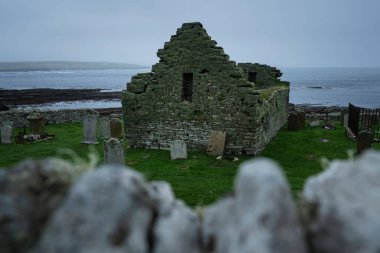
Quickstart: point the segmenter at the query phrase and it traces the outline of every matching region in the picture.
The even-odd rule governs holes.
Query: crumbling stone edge
[[[159,181],[147,182],[139,172],[117,165],[105,165],[93,170],[86,171],[60,159],[53,158],[36,161],[26,160],[11,168],[0,170],[0,251],[5,253],[12,252],[30,252],[34,253],[57,252],[232,252],[380,252],[380,243],[378,237],[380,226],[378,215],[380,211],[380,152],[371,150],[351,160],[333,160],[327,169],[307,180],[297,206],[294,201],[288,184],[280,166],[273,160],[258,158],[242,163],[234,182],[233,193],[208,206],[193,210],[180,200],[176,199],[168,183]]]

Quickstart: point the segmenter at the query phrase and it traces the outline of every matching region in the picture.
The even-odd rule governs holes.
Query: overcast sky
[[[350,67],[380,67],[380,0],[222,0],[0,0],[0,61],[74,60],[83,61],[107,61],[151,65],[157,61],[156,53],[183,22],[201,21],[209,35],[223,47],[232,60],[239,62],[259,62],[281,67],[329,67],[333,66]]]

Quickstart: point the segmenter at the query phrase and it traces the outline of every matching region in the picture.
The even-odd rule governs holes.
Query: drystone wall
[[[125,135],[131,147],[157,148],[168,149],[171,142],[177,139],[185,141],[190,149],[206,150],[210,130],[223,131],[227,133],[225,152],[239,154],[243,153],[252,154],[257,154],[265,143],[275,135],[279,125],[283,125],[287,121],[281,116],[287,113],[287,104],[289,89],[285,84],[278,80],[282,84],[280,92],[272,92],[269,99],[262,96],[260,91],[255,88],[255,84],[247,80],[242,69],[235,62],[230,60],[228,56],[207,33],[200,23],[186,23],[172,36],[170,41],[165,43],[164,48],[157,51],[160,61],[152,67],[152,72],[135,75],[123,93],[122,100],[125,124]],[[262,121],[276,124],[267,124],[263,128]],[[277,110],[271,110],[277,104]],[[262,119],[267,116],[274,119]]]
[[[206,107],[201,111],[185,105],[181,107],[173,109],[173,112],[166,111],[164,115],[148,118],[135,116],[130,118],[130,114],[125,115],[125,124],[127,129],[125,134],[130,146],[136,148],[140,147],[154,149],[169,149],[170,143],[174,140],[179,139],[185,141],[187,145],[190,149],[201,150],[206,150],[208,143],[211,130],[223,131],[227,133],[225,152],[227,154],[256,154],[262,150],[265,146],[272,139],[287,120],[287,112],[289,96],[289,90],[285,87],[272,92],[268,99],[264,99],[258,94],[248,94],[242,95],[244,112],[234,111],[225,111],[218,115],[214,112],[210,112],[209,108]]]
[[[44,117],[44,122],[47,124],[54,124],[67,123],[82,122],[83,118],[87,115],[92,114],[112,114],[110,113],[117,114],[121,114],[121,108],[110,108],[106,109],[99,109],[91,110],[87,109],[73,110],[38,110]],[[29,110],[10,110],[8,111],[0,112],[0,124],[5,121],[9,121],[13,122],[14,127],[27,127],[29,124],[27,117],[31,114],[37,111]]]
[[[5,253],[46,253],[50,252],[73,253],[112,253],[127,252],[156,253],[238,253],[242,252],[293,253],[334,253],[338,252],[353,253],[376,253],[380,251],[380,222],[378,218],[380,211],[380,151],[369,151],[353,160],[331,162],[327,169],[307,180],[299,201],[299,206],[295,204],[288,184],[279,166],[271,160],[260,158],[242,163],[233,185],[233,193],[208,206],[193,210],[180,200],[176,199],[168,183],[159,181],[147,182],[142,175],[128,168],[110,165],[91,170],[81,164],[75,165],[59,159],[27,160],[11,168],[0,170],[0,252]]]

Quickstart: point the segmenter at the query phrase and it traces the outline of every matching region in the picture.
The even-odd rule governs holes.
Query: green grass
[[[231,191],[238,166],[241,162],[250,158],[249,156],[239,156],[240,161],[236,162],[229,160],[218,160],[201,152],[190,152],[188,160],[170,160],[170,151],[160,150],[126,149],[126,164],[144,174],[148,180],[164,180],[170,183],[177,197],[182,199],[188,204],[192,206],[208,204]],[[283,128],[260,155],[276,160],[282,167],[289,181],[294,194],[300,192],[306,178],[322,170],[319,161],[323,156],[328,159],[347,158],[347,150],[355,150],[355,143],[345,137],[342,126],[338,125],[336,130],[327,130],[320,128],[308,128],[295,132],[290,132]],[[0,167],[9,167],[26,158],[43,158],[57,155],[58,150],[67,148],[74,151],[81,157],[86,158],[91,148],[97,152],[101,161],[103,160],[103,148],[101,143],[96,145],[85,145],[80,143],[82,138],[82,127],[80,123],[70,124],[50,125],[46,126],[46,132],[57,135],[55,139],[29,144],[0,145]],[[376,143],[373,148],[380,149],[380,144]],[[323,143],[320,139],[327,139],[328,143]]]

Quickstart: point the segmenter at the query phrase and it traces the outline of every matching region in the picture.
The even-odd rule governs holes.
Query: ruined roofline
[[[200,22],[186,22],[184,23],[183,23],[181,27],[183,28],[187,27],[191,27],[198,26],[202,28],[203,28],[203,24]]]

